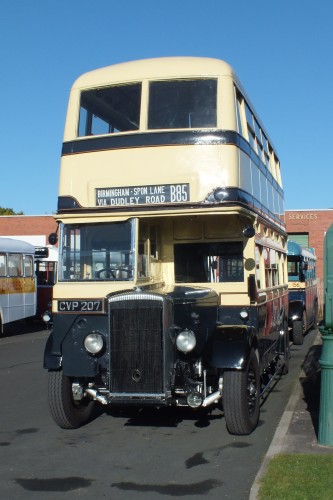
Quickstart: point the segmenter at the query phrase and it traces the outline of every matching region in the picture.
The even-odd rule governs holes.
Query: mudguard
[[[236,369],[240,370],[244,368],[248,359],[251,348],[253,347],[257,350],[257,339],[254,327],[240,326],[220,326],[218,325],[213,335],[209,341],[206,352],[206,360],[212,367],[222,369]]]
[[[47,340],[44,352],[44,368],[50,370],[57,370],[61,368],[61,355],[59,354],[54,353],[53,346],[53,342],[52,331]]]

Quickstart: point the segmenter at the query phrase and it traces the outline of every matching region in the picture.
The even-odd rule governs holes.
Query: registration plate
[[[95,313],[104,313],[104,306],[103,308],[104,301],[100,300],[88,299],[90,300],[58,300],[58,309],[57,307],[58,312],[68,312],[68,313],[72,312]]]

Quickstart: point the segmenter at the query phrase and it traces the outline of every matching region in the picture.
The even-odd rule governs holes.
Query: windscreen
[[[301,262],[299,258],[300,257],[288,256],[288,280],[291,281],[298,281],[300,278],[300,270]]]
[[[64,224],[61,231],[62,235],[61,240],[59,274],[59,281],[97,281],[104,280],[117,281],[130,280],[133,278],[134,256],[134,221],[124,221],[126,222],[91,224]]]
[[[148,124],[148,129],[156,129],[203,128],[216,127],[217,117],[217,79],[195,79],[193,80],[179,80],[159,81],[151,82],[149,86],[149,101]]]
[[[141,84],[137,83],[87,90],[81,93],[79,125],[78,136],[84,136],[117,133],[118,132],[134,131],[139,129],[141,96]]]

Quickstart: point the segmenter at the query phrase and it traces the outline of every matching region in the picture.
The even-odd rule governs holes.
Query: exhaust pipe
[[[109,403],[108,398],[98,393],[95,389],[87,388],[85,391],[85,393],[89,395],[95,400],[101,403],[102,404],[106,405]]]
[[[216,392],[211,394],[204,399],[201,406],[206,407],[216,402],[222,398],[221,392],[217,391]]]

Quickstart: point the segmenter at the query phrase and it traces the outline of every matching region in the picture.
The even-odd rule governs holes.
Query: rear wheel
[[[315,329],[317,328],[318,320],[318,303],[316,303],[315,306],[314,317],[313,324],[313,328]]]
[[[293,343],[296,345],[302,345],[305,331],[305,312],[304,310],[301,320],[295,321],[293,323]]]
[[[281,338],[281,345],[280,350],[281,354],[279,356],[279,360],[278,362],[279,364],[278,369],[282,364],[282,368],[281,373],[284,375],[288,374],[289,370],[290,358],[289,335],[288,325],[286,321],[284,324],[284,329]]]
[[[68,377],[64,375],[62,371],[50,371],[48,375],[48,402],[51,415],[56,424],[60,427],[66,429],[73,429],[81,426],[88,422],[91,418],[95,403],[91,398],[85,397],[79,401],[74,400],[72,392],[72,380]]]
[[[256,427],[259,419],[260,403],[260,383],[259,366],[257,357],[255,352],[252,348],[245,371],[228,371],[224,373],[223,386],[223,406],[227,429],[231,434],[242,435],[249,435]]]

